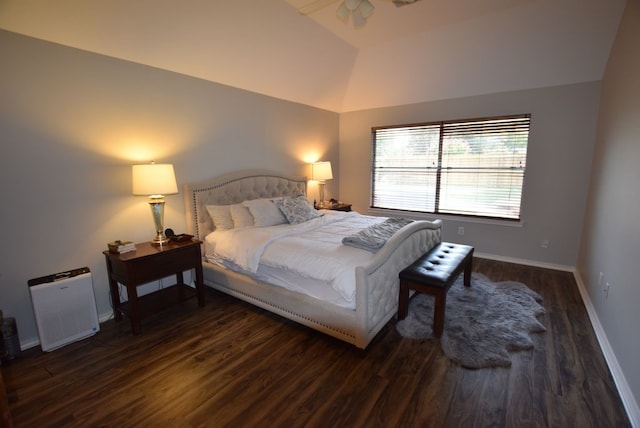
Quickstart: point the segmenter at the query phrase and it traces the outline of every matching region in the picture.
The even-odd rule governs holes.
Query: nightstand
[[[348,204],[339,202],[341,203],[329,204],[325,205],[327,206],[318,207],[321,209],[333,210],[338,211],[344,211],[348,212],[351,211],[352,204]]]
[[[199,306],[205,306],[205,294],[203,278],[201,255],[201,241],[194,240],[185,242],[154,245],[149,242],[135,244],[135,251],[118,254],[104,251],[115,320],[120,321],[124,312],[130,317],[132,334],[139,334],[141,318],[161,310],[172,304],[193,296],[194,290],[183,282],[183,272],[191,269],[195,270],[195,293],[197,297]],[[169,287],[165,287],[152,293],[140,297],[136,294],[138,286],[167,277],[175,274],[176,284]],[[128,302],[120,302],[118,283],[124,285],[127,290]]]

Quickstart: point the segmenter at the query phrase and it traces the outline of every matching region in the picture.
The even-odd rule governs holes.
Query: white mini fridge
[[[52,351],[70,343],[89,337],[97,333],[100,329],[98,319],[91,274],[89,268],[85,267],[32,279],[28,281],[42,351]]]

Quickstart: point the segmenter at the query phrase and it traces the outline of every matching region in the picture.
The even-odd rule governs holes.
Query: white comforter
[[[260,265],[291,270],[302,276],[326,282],[348,302],[353,302],[355,295],[355,267],[365,265],[375,255],[367,251],[343,245],[343,238],[370,226],[385,221],[386,217],[365,216],[354,212],[324,211],[324,216],[296,225],[287,224],[268,227],[248,227],[222,231],[214,231],[206,237],[207,257],[223,260],[234,265],[247,272],[256,273]]]

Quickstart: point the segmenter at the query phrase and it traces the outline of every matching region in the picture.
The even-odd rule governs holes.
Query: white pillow
[[[284,215],[290,224],[299,224],[321,216],[321,215],[311,204],[305,196],[299,196],[291,198],[285,198],[281,200],[273,200],[274,203]]]
[[[208,212],[212,220],[214,225],[217,230],[228,230],[234,228],[234,223],[231,214],[229,205],[206,205],[207,212]]]
[[[242,204],[236,204],[230,206],[230,211],[233,222],[235,228],[251,226],[255,225],[254,224],[254,219],[249,210],[249,209]]]
[[[255,226],[260,227],[277,225],[286,223],[287,221],[283,214],[276,206],[271,199],[254,199],[254,200],[243,201],[243,205],[247,207],[253,217]]]

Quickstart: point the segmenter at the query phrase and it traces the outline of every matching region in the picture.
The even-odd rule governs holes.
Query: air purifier
[[[90,269],[88,267],[81,268],[33,279],[28,281],[39,337],[40,344],[43,351],[52,351],[70,343],[92,336],[100,330]]]

